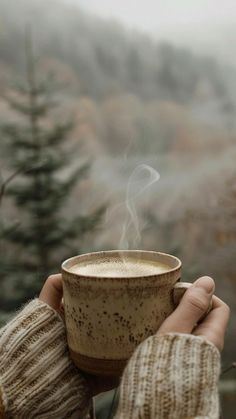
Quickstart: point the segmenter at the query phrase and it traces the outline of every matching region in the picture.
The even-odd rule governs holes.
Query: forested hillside
[[[202,82],[207,85],[212,97],[221,97],[227,90],[226,82],[229,76],[227,69],[222,70],[215,60],[208,57],[196,57],[190,52],[183,49],[177,49],[168,44],[155,42],[137,32],[130,32],[121,27],[118,23],[106,21],[87,15],[77,7],[65,6],[61,1],[49,0],[45,8],[43,3],[36,0],[19,0],[16,5],[13,0],[0,0],[0,54],[2,64],[17,72],[24,70],[24,60],[23,47],[25,27],[30,24],[33,32],[36,51],[42,60],[58,60],[54,65],[58,64],[58,71],[64,71],[68,67],[68,76],[73,76],[79,92],[100,99],[112,94],[128,92],[146,100],[156,98],[176,101],[182,103],[187,103],[195,100]]]
[[[35,52],[39,60],[37,69],[39,78],[49,71],[66,84],[67,88],[63,93],[63,102],[67,104],[69,99],[70,112],[72,101],[76,102],[73,110],[79,109],[80,99],[85,96],[87,100],[82,102],[83,111],[89,119],[90,129],[95,126],[95,135],[99,137],[99,142],[110,152],[123,152],[126,144],[131,143],[147,152],[167,150],[171,147],[184,148],[205,146],[213,131],[209,131],[209,123],[213,130],[217,124],[215,143],[222,142],[219,138],[218,123],[222,123],[220,130],[228,129],[233,123],[234,103],[234,87],[231,82],[233,70],[216,62],[214,58],[196,56],[189,51],[175,47],[163,42],[155,42],[144,35],[126,30],[115,22],[105,21],[86,14],[76,6],[66,6],[61,1],[49,0],[46,8],[42,2],[35,0],[18,0],[16,9],[14,0],[0,0],[0,88],[4,89],[7,83],[24,76],[25,68],[24,37],[27,27],[31,26],[33,36]],[[204,132],[199,131],[199,118],[201,122],[200,127]],[[206,111],[209,117],[206,121]],[[199,141],[199,136],[205,137]]]

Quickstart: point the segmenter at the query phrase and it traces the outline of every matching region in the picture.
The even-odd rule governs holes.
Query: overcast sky
[[[190,45],[200,50],[212,48],[214,55],[216,53],[230,57],[235,44],[236,30],[236,0],[63,0],[67,2],[76,3],[84,9],[106,18],[112,17],[132,28],[138,28],[153,35],[158,38],[164,38],[180,44]]]
[[[236,0],[145,0],[65,0],[68,2],[74,2],[86,9],[102,16],[108,17],[112,16],[124,22],[129,25],[142,28],[148,31],[156,32],[159,28],[163,29],[183,25],[195,25],[201,23],[236,23]]]

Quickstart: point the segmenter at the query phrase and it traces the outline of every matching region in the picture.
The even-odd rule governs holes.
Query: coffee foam
[[[153,261],[131,258],[113,258],[106,258],[100,259],[96,261],[84,262],[79,263],[71,267],[70,271],[74,273],[79,274],[86,276],[115,277],[128,277],[145,276],[159,274],[171,270],[169,266],[162,263]]]

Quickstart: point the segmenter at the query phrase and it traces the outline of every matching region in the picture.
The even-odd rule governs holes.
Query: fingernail
[[[205,291],[210,294],[214,291],[215,287],[215,285],[214,281],[211,277],[205,276],[206,277],[202,277],[195,281],[194,286],[202,288],[204,288]]]

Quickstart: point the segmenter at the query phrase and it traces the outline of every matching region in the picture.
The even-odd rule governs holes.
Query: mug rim
[[[70,262],[77,258],[89,256],[94,255],[94,257],[100,255],[113,254],[117,254],[122,253],[129,254],[136,253],[134,254],[142,253],[149,254],[149,255],[153,254],[162,256],[166,256],[170,258],[175,260],[178,264],[173,268],[171,268],[166,271],[153,274],[140,275],[136,275],[128,276],[127,279],[137,279],[135,280],[146,278],[151,278],[162,277],[169,274],[179,270],[182,266],[181,260],[177,257],[173,255],[167,253],[155,251],[145,250],[134,249],[126,250],[120,250],[115,249],[111,250],[107,250],[94,252],[90,252],[77,255],[71,257],[62,262],[61,267],[62,272],[66,273],[75,277],[86,278],[95,280],[99,279],[116,280],[124,280],[124,277],[118,276],[113,277],[98,275],[91,275],[83,274],[72,272],[65,266]]]

